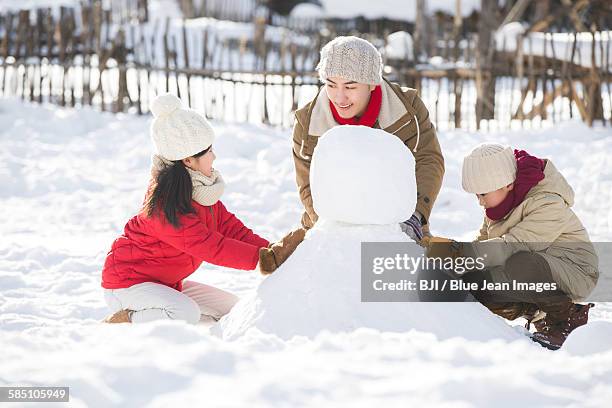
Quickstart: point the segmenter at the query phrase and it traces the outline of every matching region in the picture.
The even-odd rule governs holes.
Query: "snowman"
[[[213,332],[227,339],[234,339],[253,329],[288,339],[294,336],[314,337],[322,331],[345,332],[365,327],[382,331],[403,332],[414,330],[432,333],[440,339],[459,337],[475,340],[487,340],[495,338],[513,340],[522,336],[479,303],[419,303],[415,297],[408,302],[361,302],[361,242],[407,242],[411,239],[402,232],[399,223],[407,218],[414,210],[416,202],[415,167],[414,159],[400,139],[384,131],[361,126],[339,126],[331,129],[322,136],[313,155],[310,176],[311,190],[314,207],[320,218],[295,251],[276,272],[265,279],[255,291],[243,297],[225,317],[213,328]]]

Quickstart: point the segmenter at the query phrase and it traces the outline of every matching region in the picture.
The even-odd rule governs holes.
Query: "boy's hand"
[[[457,258],[461,256],[462,252],[462,245],[460,243],[448,238],[432,236],[433,237],[426,237],[422,240],[422,244],[426,249],[426,256],[430,258]]]
[[[456,242],[453,240],[448,238],[435,236],[428,235],[423,238],[421,242],[422,242],[423,246],[427,248],[428,247],[432,244],[437,243],[449,243]]]

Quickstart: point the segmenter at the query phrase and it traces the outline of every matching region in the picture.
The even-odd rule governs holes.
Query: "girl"
[[[151,107],[154,118],[151,128],[151,134],[157,153],[153,156],[152,178],[142,210],[126,224],[123,235],[115,240],[107,256],[102,273],[102,285],[107,303],[113,313],[104,322],[144,322],[159,319],[176,319],[195,324],[204,315],[217,320],[231,309],[238,299],[232,294],[204,284],[183,280],[196,271],[203,261],[222,266],[251,271],[258,265],[260,249],[265,249],[270,243],[252,232],[219,201],[225,185],[220,173],[212,167],[215,156],[213,150],[214,132],[207,120],[195,111],[181,108],[181,101],[170,93],[156,97]]]

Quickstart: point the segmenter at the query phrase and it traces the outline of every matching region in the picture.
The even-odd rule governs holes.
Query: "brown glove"
[[[426,256],[430,258],[448,258],[446,257],[455,258],[461,256],[461,249],[458,243],[454,240],[442,237],[438,237],[434,236],[429,237],[425,236],[422,241],[422,245],[426,248]]]
[[[283,263],[284,263],[295,250],[299,244],[303,241],[307,230],[301,227],[293,231],[292,231],[279,241],[270,245],[269,247],[259,249],[259,266],[260,272],[264,275],[268,275],[272,273]]]

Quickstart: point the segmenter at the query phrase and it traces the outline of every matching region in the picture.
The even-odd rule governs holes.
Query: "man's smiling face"
[[[362,115],[367,107],[370,99],[371,93],[375,88],[375,86],[346,80],[338,77],[331,77],[326,79],[325,87],[328,97],[333,104],[340,117],[347,119]]]

